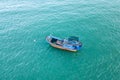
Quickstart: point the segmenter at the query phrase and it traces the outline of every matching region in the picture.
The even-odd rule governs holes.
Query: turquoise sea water
[[[0,0],[0,80],[120,80],[120,0],[63,0],[20,0]],[[76,53],[74,53],[53,48],[45,41],[45,37],[50,34],[60,37],[65,38],[72,35],[79,36],[81,41],[83,45],[82,49]]]

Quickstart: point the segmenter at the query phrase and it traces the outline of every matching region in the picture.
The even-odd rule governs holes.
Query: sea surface
[[[0,80],[120,80],[120,0],[0,0]],[[52,47],[47,43],[45,39],[49,34],[62,38],[66,38],[70,36],[78,36],[83,44],[81,50],[75,53],[67,51],[60,50]]]

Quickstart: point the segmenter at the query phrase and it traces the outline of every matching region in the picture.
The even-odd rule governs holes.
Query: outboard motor
[[[80,50],[80,47],[78,46],[75,47],[77,48],[75,49]]]
[[[81,46],[82,48],[82,44],[81,42],[78,46],[77,44],[75,48],[78,50],[80,50]]]

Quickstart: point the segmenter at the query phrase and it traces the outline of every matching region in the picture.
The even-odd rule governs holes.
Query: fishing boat
[[[53,47],[64,50],[75,52],[79,50],[80,50],[81,46],[82,48],[82,43],[80,42],[78,37],[74,36],[71,36],[66,39],[63,39],[50,35],[46,37],[46,41]]]

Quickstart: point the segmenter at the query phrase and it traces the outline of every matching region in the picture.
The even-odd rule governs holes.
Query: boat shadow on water
[[[69,50],[69,52],[73,52],[77,53],[77,51],[81,49],[82,45],[82,43],[80,42],[78,37],[72,36],[67,39],[62,39],[51,35],[46,37],[46,41],[53,47],[56,48],[61,49],[68,52]]]

